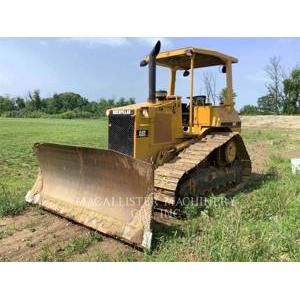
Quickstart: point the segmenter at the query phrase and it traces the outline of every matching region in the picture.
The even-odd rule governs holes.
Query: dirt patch
[[[256,173],[260,173],[264,172],[267,168],[267,162],[271,155],[272,151],[272,147],[270,143],[266,142],[254,142],[256,143],[247,144],[246,146],[252,162],[252,172]]]
[[[300,116],[277,116],[269,115],[267,116],[241,116],[242,126],[245,127],[255,127],[274,128],[285,128],[296,129],[300,129]]]
[[[61,259],[60,253],[68,246],[69,242],[75,239],[82,238],[91,232],[90,230],[53,214],[34,207],[29,207],[22,216],[10,217],[0,219],[0,261],[28,261],[45,260],[45,250],[50,253],[49,260]],[[120,256],[130,248],[124,244],[105,236],[101,236],[101,240],[88,247],[84,253],[79,254],[75,253],[70,255],[66,260],[78,261],[85,260],[98,260],[97,254],[100,260],[113,260],[116,253]]]

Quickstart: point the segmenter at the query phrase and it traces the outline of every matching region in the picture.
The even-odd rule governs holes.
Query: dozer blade
[[[26,196],[26,201],[40,205],[46,209],[106,234],[116,237],[142,248],[150,248],[152,235],[151,230],[151,222],[153,202],[153,170],[152,165],[114,151],[82,147],[53,144],[36,144],[34,148],[40,167],[40,171],[35,184]]]

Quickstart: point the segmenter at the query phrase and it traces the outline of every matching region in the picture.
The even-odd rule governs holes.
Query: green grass
[[[24,199],[15,194],[14,191],[10,191],[5,184],[0,182],[0,217],[3,216],[11,215],[12,216],[20,214],[26,207],[26,202],[25,204]]]
[[[107,143],[107,123],[105,119],[95,120],[64,120],[32,119],[16,119],[0,118],[0,139],[1,143],[0,150],[0,216],[9,215],[14,215],[20,213],[26,206],[24,201],[24,197],[33,184],[37,174],[37,164],[32,149],[35,142],[47,142],[73,144],[96,147],[106,147]]]
[[[121,261],[134,261],[138,258],[147,261],[300,261],[300,175],[292,176],[290,168],[290,162],[284,155],[286,148],[300,153],[300,142],[298,130],[268,129],[244,129],[243,136],[248,145],[263,147],[261,143],[268,143],[267,151],[271,151],[271,157],[266,163],[266,171],[254,175],[244,190],[231,195],[230,202],[225,195],[209,198],[207,207],[202,211],[192,205],[186,208],[187,219],[174,221],[171,226],[164,226],[157,224],[154,229],[153,251],[142,255],[134,250],[128,254],[117,253],[112,260]],[[107,147],[107,129],[106,120],[69,120],[27,119],[0,119],[0,216],[20,214],[25,207],[24,196],[33,184],[37,173],[37,166],[32,151],[32,147],[35,142],[49,142],[84,145],[95,147]],[[38,260],[67,260],[78,255],[84,255],[91,245],[101,241],[92,234],[69,241],[60,251],[53,253],[46,241]],[[106,262],[110,257],[100,252],[92,259]]]
[[[42,249],[37,258],[38,261],[67,261],[71,257],[81,254],[85,253],[90,246],[95,245],[95,243],[102,241],[102,236],[96,232],[92,231],[87,234],[69,240],[67,244],[63,246],[53,250],[50,247],[47,242],[43,245]]]
[[[288,145],[300,145],[300,139],[299,130],[295,129],[288,129],[268,128],[264,128],[260,129],[256,128],[247,128],[243,130],[243,136],[248,143],[259,142],[266,142],[276,148],[286,147],[288,143]]]

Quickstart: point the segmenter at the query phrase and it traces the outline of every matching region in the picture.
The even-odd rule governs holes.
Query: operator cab
[[[201,134],[206,130],[213,127],[226,127],[226,130],[231,130],[240,131],[240,120],[238,114],[234,109],[232,81],[232,64],[239,62],[236,58],[216,51],[202,48],[190,47],[183,48],[162,52],[160,52],[160,42],[158,42],[151,52],[139,65],[144,66],[149,65],[149,94],[148,101],[149,105],[161,105],[162,109],[168,105],[173,105],[172,102],[176,103],[176,107],[180,107],[180,119],[182,119],[182,127],[184,134],[188,134],[192,136]],[[219,67],[220,72],[225,74],[226,83],[223,92],[223,96],[220,102],[216,105],[216,93],[211,88],[207,88],[209,85],[209,79],[202,77],[204,79],[204,86],[206,90],[206,96],[202,92],[195,95],[195,77],[200,69],[203,76],[202,69],[209,67]],[[169,69],[169,86],[168,91],[162,90],[156,91],[156,65]],[[181,97],[176,95],[175,87],[177,73],[184,77],[189,77],[189,95],[187,98],[188,104]],[[172,111],[176,114],[176,108]]]
[[[202,48],[189,47],[158,53],[156,60],[156,65],[170,69],[169,86],[168,91],[156,91],[156,98],[161,101],[178,98],[175,91],[176,81],[176,75],[180,72],[183,77],[189,77],[190,92],[188,98],[187,96],[188,103],[182,102],[181,106],[182,112],[182,120],[184,131],[192,132],[197,126],[200,127],[211,121],[211,117],[214,110],[219,107],[226,108],[227,113],[233,111],[232,84],[232,64],[239,61],[235,58],[216,51]],[[215,104],[215,99],[212,100],[210,96],[201,94],[197,95],[194,94],[195,84],[195,70],[214,66],[218,66],[221,73],[225,74],[226,80],[226,95],[224,101],[220,101],[218,105]],[[148,57],[144,59],[147,61]],[[212,124],[207,124],[208,126]]]

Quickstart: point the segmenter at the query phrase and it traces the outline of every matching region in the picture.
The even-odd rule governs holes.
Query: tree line
[[[113,107],[117,107],[136,103],[135,102],[135,98],[131,98],[127,99],[123,98],[115,99],[106,99],[102,98],[98,101],[89,101],[87,98],[83,97],[79,94],[71,92],[55,93],[52,97],[42,98],[39,90],[34,90],[33,92],[29,92],[27,97],[18,97],[0,96],[0,116],[5,117],[27,117],[36,118],[47,117],[71,119],[74,118],[96,118],[105,116],[106,110]]]
[[[266,94],[258,98],[256,105],[246,105],[240,109],[240,114],[247,115],[263,115],[272,114],[277,115],[282,114],[289,115],[300,114],[300,67],[298,66],[294,67],[291,71],[287,73],[282,66],[280,57],[271,57],[269,63],[265,68],[267,78],[266,87]]]
[[[66,118],[95,118],[104,116],[107,109],[136,103],[134,98],[106,99],[102,98],[98,101],[90,101],[86,98],[76,93],[71,92],[55,93],[52,97],[42,98],[39,90],[34,90],[33,92],[29,92],[27,97],[20,97],[0,96],[0,116],[7,117],[28,117],[37,118],[41,117]],[[268,64],[265,68],[266,76],[266,94],[258,98],[256,105],[246,105],[241,108],[240,114],[244,115],[289,114],[300,114],[300,67],[296,66],[291,71],[287,73],[282,66],[280,57],[271,57]],[[223,102],[226,96],[226,88],[221,91],[218,97],[215,94],[215,81],[211,76],[205,75],[204,86],[209,101],[215,102],[215,98],[218,98],[220,102]],[[236,95],[234,92],[233,96],[235,99]]]

